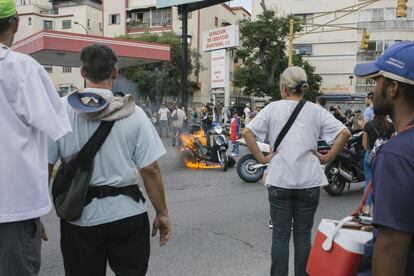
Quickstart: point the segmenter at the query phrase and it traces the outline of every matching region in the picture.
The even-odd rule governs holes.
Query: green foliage
[[[152,33],[145,33],[139,36],[123,35],[118,38],[130,39],[147,42],[167,44],[171,46],[171,59],[167,62],[161,62],[141,65],[124,69],[122,71],[128,79],[132,80],[138,86],[141,96],[148,97],[153,104],[160,104],[163,100],[164,96],[171,96],[176,97],[180,96],[181,84],[181,37],[173,33],[163,33],[160,35]],[[194,50],[189,50],[188,67],[188,75],[203,69],[200,62],[200,56],[198,52]],[[188,80],[187,82],[189,96],[199,89],[195,82]],[[186,99],[188,99],[188,95],[186,95]]]
[[[259,16],[256,21],[244,20],[240,21],[241,43],[242,46],[236,52],[236,57],[242,60],[243,65],[237,68],[235,74],[235,85],[244,88],[243,93],[247,95],[262,97],[265,96],[270,96],[274,99],[280,99],[280,91],[278,80],[281,73],[287,68],[288,58],[286,54],[287,50],[287,43],[289,32],[289,17],[280,17],[276,16],[274,11],[270,10],[266,10]],[[302,60],[301,56],[294,56],[294,64],[303,67],[307,73],[312,91],[307,98],[313,99],[313,94],[318,92],[321,81],[321,77],[314,74],[314,68],[307,62]],[[295,24],[295,32],[300,31],[300,24]]]

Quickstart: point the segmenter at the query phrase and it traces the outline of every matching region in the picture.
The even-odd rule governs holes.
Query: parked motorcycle
[[[200,125],[193,125],[189,134],[184,133],[180,135],[180,141],[185,163],[192,163],[199,164],[203,161],[205,164],[212,163],[218,163],[224,172],[230,167],[234,166],[235,162],[235,159],[227,154],[227,151],[229,146],[223,129],[219,124],[215,124],[206,132],[202,131]]]
[[[259,181],[263,176],[264,172],[266,169],[268,164],[262,164],[258,163],[256,159],[254,158],[253,154],[250,153],[245,155],[240,158],[237,164],[237,172],[240,178],[246,182],[253,183]],[[264,155],[270,154],[270,144],[264,143],[257,141],[259,148]],[[318,152],[323,154],[327,152],[331,147],[323,141],[318,141]],[[247,147],[244,139],[239,139],[238,141],[241,146]]]
[[[342,194],[346,186],[350,189],[350,184],[360,182],[365,180],[364,171],[364,158],[365,152],[362,147],[362,137],[363,131],[356,131],[349,139],[346,146],[337,156],[333,161],[326,165],[325,170],[329,185],[325,186],[324,188],[327,193],[332,196],[338,196]]]
[[[237,165],[237,172],[240,178],[246,182],[253,183],[259,181],[263,176],[264,172],[267,167],[267,164],[264,165],[257,162],[257,161],[251,153],[243,156],[238,160]],[[262,142],[257,142],[260,149],[265,155],[269,154],[270,150],[270,145]],[[247,147],[244,139],[240,139],[236,141],[240,144],[239,145]]]

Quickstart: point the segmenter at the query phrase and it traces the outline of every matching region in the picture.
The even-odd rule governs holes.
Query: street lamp
[[[86,27],[78,22],[76,21],[74,21],[74,24],[81,26],[85,31],[88,36],[88,31]]]

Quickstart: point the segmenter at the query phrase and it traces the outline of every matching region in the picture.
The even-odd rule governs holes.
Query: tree
[[[289,34],[289,17],[280,17],[276,16],[274,11],[265,9],[262,14],[258,15],[257,21],[242,20],[240,23],[241,41],[242,46],[236,52],[236,57],[242,59],[243,65],[237,68],[235,74],[235,85],[244,88],[243,93],[247,95],[262,97],[269,96],[275,99],[280,98],[280,91],[278,80],[280,75],[287,67],[288,62],[286,42]],[[315,93],[318,93],[322,78],[314,73],[314,68],[308,62],[303,60],[301,56],[294,55],[294,64],[304,68],[308,75],[308,81],[313,93],[305,96],[312,101]],[[300,26],[296,23],[294,31],[300,31]]]
[[[181,69],[181,37],[173,33],[169,32],[170,33],[163,33],[160,35],[152,33],[145,33],[138,36],[126,35],[120,36],[120,38],[137,40],[141,41],[166,44],[169,44],[171,48],[171,59],[167,62],[161,62],[141,65],[124,69],[121,72],[129,79],[136,83],[140,92],[141,96],[148,97],[153,105],[159,105],[165,96],[179,97],[181,89],[181,81],[180,77]],[[188,75],[198,72],[203,69],[200,60],[200,54],[195,50],[189,51],[188,66]],[[186,101],[188,101],[188,96],[199,90],[198,85],[194,81],[188,80],[187,82],[189,95],[185,95]]]

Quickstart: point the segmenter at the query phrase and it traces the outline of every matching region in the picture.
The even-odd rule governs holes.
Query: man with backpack
[[[139,179],[137,168],[141,174],[148,196],[156,211],[153,227],[152,237],[160,230],[160,246],[165,245],[170,237],[171,229],[160,170],[157,161],[166,151],[153,125],[142,109],[136,105],[132,95],[116,97],[111,92],[113,82],[117,77],[117,56],[110,47],[100,44],[92,44],[83,49],[81,53],[81,73],[86,81],[86,89],[72,94],[62,99],[74,131],[73,133],[55,142],[50,142],[48,146],[50,170],[59,159],[64,160],[80,151],[104,122],[115,122],[106,139],[95,155],[84,207],[79,218],[71,221],[61,218],[60,224],[61,234],[61,248],[66,276],[106,275],[107,262],[116,275],[146,275],[150,251],[150,229],[145,201],[138,186]]]
[[[48,213],[52,208],[49,196],[47,173],[47,136],[56,141],[71,131],[70,123],[54,86],[43,67],[30,56],[16,52],[9,48],[13,43],[19,24],[19,19],[14,0],[0,0],[0,124],[2,132],[0,138],[0,275],[12,276],[17,275],[31,276],[39,274],[41,259],[41,239],[47,240],[40,217]]]
[[[414,209],[414,96],[414,42],[406,42],[396,44],[389,48],[374,62],[363,64],[358,64],[355,69],[355,76],[369,78],[376,80],[376,85],[373,98],[374,110],[375,115],[390,115],[395,129],[398,134],[380,148],[375,157],[372,182],[373,188],[373,206],[374,248],[372,262],[373,275],[379,276],[386,275],[401,276],[414,275],[414,221],[412,213]]]

